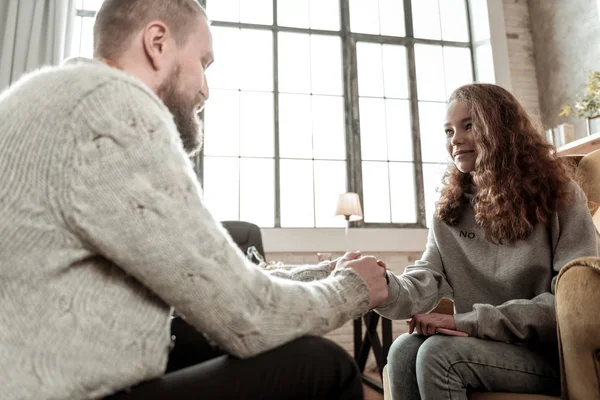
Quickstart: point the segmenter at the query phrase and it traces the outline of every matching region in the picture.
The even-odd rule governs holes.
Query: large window
[[[264,227],[344,227],[344,220],[333,216],[337,195],[347,190],[360,193],[364,205],[364,220],[361,225],[372,226],[423,227],[432,214],[442,173],[448,163],[443,126],[446,99],[454,88],[474,80],[472,49],[473,44],[467,0],[205,0],[212,23],[216,61],[208,73],[211,96],[203,115],[206,135],[203,153],[195,160],[207,205],[219,220],[248,220]],[[72,47],[89,57],[91,49],[91,28],[100,0],[78,0],[78,26],[81,33]]]
[[[216,62],[209,74],[211,98],[205,112],[206,136],[202,173],[207,202],[219,219],[242,219],[256,222],[263,226],[300,227],[343,226],[343,221],[332,216],[338,193],[348,190],[359,192],[363,200],[365,225],[423,226],[433,211],[442,172],[448,163],[442,126],[446,99],[454,88],[473,80],[471,37],[467,5],[465,0],[267,0],[248,2],[241,0],[207,0],[206,5],[213,27]]]

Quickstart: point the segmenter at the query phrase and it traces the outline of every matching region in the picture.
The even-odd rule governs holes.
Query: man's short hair
[[[196,0],[104,0],[103,4],[97,15],[94,27],[94,57],[118,58],[129,45],[133,35],[141,30],[151,21],[159,20],[165,23],[171,31],[178,46],[184,45],[197,22],[199,14],[206,16],[206,12]]]

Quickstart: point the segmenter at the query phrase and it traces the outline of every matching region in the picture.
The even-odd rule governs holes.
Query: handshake
[[[336,269],[349,268],[353,269],[367,284],[369,291],[369,298],[370,302],[369,309],[373,309],[378,307],[384,303],[388,297],[388,281],[386,264],[372,256],[362,256],[359,250],[358,251],[348,252],[336,260],[331,261],[330,266],[332,270]]]

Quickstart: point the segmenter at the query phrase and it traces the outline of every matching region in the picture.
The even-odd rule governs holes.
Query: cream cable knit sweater
[[[174,306],[189,322],[233,355],[246,358],[307,334],[321,335],[368,311],[368,287],[353,270],[339,270],[319,281],[300,282],[274,277],[248,262],[203,204],[199,184],[184,151],[170,113],[155,94],[129,74],[89,60],[31,73],[0,95],[0,398],[4,400],[29,399],[78,399],[97,398],[164,373],[170,345],[170,314]],[[297,276],[306,281],[306,272]]]

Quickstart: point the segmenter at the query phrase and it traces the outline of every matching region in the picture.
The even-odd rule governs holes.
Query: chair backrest
[[[600,150],[596,150],[588,154],[581,159],[577,167],[577,177],[578,183],[584,192],[588,200],[588,207],[592,215],[594,224],[596,229],[596,236],[598,245],[598,249],[600,252]]]
[[[252,223],[244,221],[222,221],[222,224],[229,233],[232,238],[244,254],[246,254],[249,247],[254,246],[260,255],[265,258],[261,232],[259,227]],[[258,262],[255,259],[253,261]]]
[[[600,203],[600,150],[597,150],[588,154],[581,159],[577,167],[577,174],[578,182],[584,192],[585,193],[589,203],[590,212],[594,215],[596,212]]]

